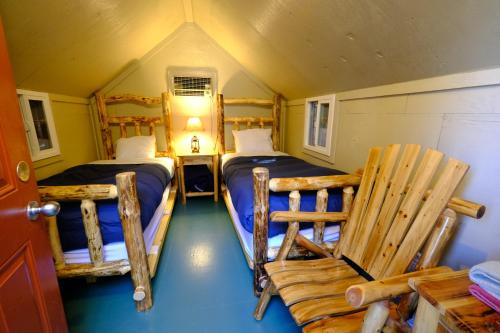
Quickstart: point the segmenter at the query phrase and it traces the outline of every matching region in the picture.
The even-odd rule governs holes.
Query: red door
[[[0,332],[67,332],[66,322],[45,226],[41,218],[31,222],[27,217],[26,208],[29,201],[38,201],[39,198],[18,104],[12,70],[10,66],[2,24],[0,23]],[[20,161],[25,161],[29,167],[29,180],[22,182],[15,171]]]

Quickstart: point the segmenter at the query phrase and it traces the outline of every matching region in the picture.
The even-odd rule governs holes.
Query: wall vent
[[[167,82],[170,93],[175,96],[212,96],[217,92],[216,85],[216,72],[214,69],[196,68],[173,67],[167,69]]]

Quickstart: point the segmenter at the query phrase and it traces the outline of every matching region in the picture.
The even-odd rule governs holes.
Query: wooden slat
[[[224,154],[225,152],[225,130],[224,126],[225,122],[224,115],[224,98],[222,94],[218,94],[217,97],[217,140],[218,150],[220,154]]]
[[[168,228],[172,215],[173,209],[177,195],[177,185],[173,185],[171,186],[165,209],[153,241],[150,252],[148,255],[148,264],[150,277],[153,278],[156,273],[159,260],[165,240]]]
[[[102,264],[104,259],[103,252],[103,243],[100,229],[99,222],[97,215],[96,205],[94,201],[86,199],[87,200],[82,200],[81,205],[82,219],[85,232],[87,239],[88,248],[90,257],[92,263],[98,266]]]
[[[365,255],[361,263],[361,265],[365,270],[373,264],[373,261],[382,244],[382,242],[386,235],[403,198],[407,184],[414,167],[420,151],[420,146],[415,144],[406,145],[393,178],[389,189],[379,215],[372,232],[366,248]]]
[[[372,281],[357,285],[353,285],[348,288],[345,294],[347,301],[355,308],[367,305],[371,303],[399,296],[403,294],[412,292],[412,288],[408,284],[408,279],[414,277],[423,276],[427,276],[444,273],[451,272],[451,268],[445,266],[441,266],[399,275],[393,276],[379,280]]]
[[[276,152],[280,150],[280,134],[281,112],[281,96],[279,95],[275,95],[273,99],[273,106],[272,113],[273,117],[272,130],[272,136],[273,148]]]
[[[130,271],[130,266],[128,260],[120,260],[116,261],[112,261],[104,262],[102,265],[96,266],[93,264],[68,264],[61,268],[56,271],[58,278],[67,278],[89,276],[93,276],[98,277],[102,276],[123,275]]]
[[[361,177],[357,175],[351,175],[338,175],[326,176],[306,177],[284,178],[271,178],[269,186],[270,190],[274,192],[280,192],[298,190],[313,190],[315,191],[327,188],[334,188],[352,186],[356,186],[360,184]]]
[[[279,251],[277,255],[276,260],[281,261],[286,259],[297,235],[299,230],[299,224],[298,219],[294,221],[290,221],[284,238]],[[289,208],[291,212],[296,212],[300,211],[300,199],[301,197],[299,191],[292,191],[289,195]]]
[[[428,149],[424,155],[422,161],[418,167],[411,186],[403,201],[399,210],[377,254],[372,262],[371,266],[368,267],[368,271],[373,277],[378,278],[382,277],[385,270],[389,264],[406,233],[421,203],[423,196],[431,181],[443,156],[442,152]],[[413,258],[407,258],[410,260]]]
[[[430,275],[428,276],[420,276],[412,277],[408,279],[408,284],[413,290],[417,290],[417,289],[421,284],[436,281],[440,281],[454,279],[460,279],[468,277],[469,271],[468,269],[457,271],[453,271]]]
[[[354,246],[350,259],[357,263],[361,264],[367,245],[371,237],[371,233],[380,211],[393,171],[400,149],[401,145],[395,144],[385,148],[381,163],[369,201],[365,215],[361,217],[359,224],[359,229],[363,232],[358,232],[353,239]],[[392,201],[392,198],[388,197],[386,201]]]
[[[352,186],[348,186],[343,189],[342,200],[342,212],[346,213],[348,214],[351,210],[354,197],[354,190]],[[342,256],[341,250],[338,242],[337,241],[332,252],[336,258],[341,258]],[[344,235],[345,226],[346,222],[345,221],[340,223],[340,235]]]
[[[330,268],[348,265],[345,261],[337,259],[329,258],[323,258],[325,259],[309,260],[302,260],[276,261],[268,263],[265,266],[266,271],[270,276],[278,272],[287,272],[304,270],[323,269]]]
[[[300,234],[296,234],[295,239],[296,244],[310,251],[320,257],[320,258],[325,257],[330,258],[328,257],[333,257],[333,256],[327,249],[320,245],[308,239]]]
[[[460,161],[454,159],[450,159],[447,164],[436,185],[428,199],[423,206],[416,218],[393,259],[385,273],[385,276],[395,275],[404,272],[411,260],[422,246],[435,224],[440,214],[446,206],[457,186],[458,186],[470,166]]]
[[[348,213],[344,212],[301,212],[279,211],[274,211],[270,216],[272,222],[290,222],[294,221],[323,223],[328,222],[344,221],[347,219]]]
[[[155,126],[154,122],[150,122],[149,125],[149,135],[155,135]]]
[[[122,122],[122,123],[119,124],[120,130],[120,137],[122,138],[126,138],[127,136],[126,124]]]
[[[294,284],[307,282],[310,283],[322,283],[356,276],[359,274],[354,269],[347,265],[324,269],[307,270],[297,270],[285,272],[277,272],[270,276],[278,291],[280,289]]]
[[[326,212],[327,208],[328,198],[328,192],[326,189],[322,189],[317,192],[316,199],[316,204],[315,211],[318,212]],[[314,232],[313,241],[316,243],[321,244],[323,240],[324,236],[325,224],[321,223],[314,223]]]
[[[224,105],[248,105],[269,106],[273,106],[275,101],[271,100],[265,99],[247,98],[227,98],[223,100]]]
[[[253,123],[257,124],[264,123],[273,123],[273,118],[271,117],[254,117],[242,116],[240,117],[225,117],[224,119],[224,123],[248,123],[252,124]]]
[[[382,150],[382,147],[375,147],[370,149],[367,161],[364,167],[364,172],[360,186],[354,200],[353,207],[350,213],[348,221],[344,229],[344,235],[341,235],[339,242],[339,247],[341,252],[349,257],[353,250],[354,245],[352,241],[357,232],[359,232],[359,227],[360,220],[366,210],[371,191],[372,190],[376,175]]]
[[[292,316],[298,325],[302,325],[311,321],[334,315],[341,315],[360,311],[360,309],[355,309],[346,302],[345,298],[342,294],[341,296],[335,296],[306,301],[294,304],[289,308]]]
[[[98,112],[100,122],[101,132],[101,137],[104,151],[106,159],[113,159],[113,148],[111,132],[108,121],[108,117],[104,95],[100,94],[101,93],[96,93],[95,98],[96,96],[96,104]]]
[[[110,125],[116,125],[125,124],[136,125],[134,124],[138,122],[141,124],[148,125],[152,123],[159,125],[163,122],[161,118],[161,117],[138,116],[137,116],[111,116],[107,118]]]
[[[42,201],[80,201],[85,199],[94,200],[114,199],[117,198],[117,190],[116,186],[111,184],[107,185],[103,184],[93,184],[91,185],[80,185],[58,186],[39,186],[38,190],[41,197]]]
[[[109,96],[105,98],[105,103],[107,104],[130,103],[134,103],[142,105],[156,105],[161,103],[160,98],[158,97],[146,97],[130,94],[121,94],[123,95],[119,95]]]
[[[57,220],[55,215],[51,217],[44,217],[48,222],[48,227],[49,237],[53,258],[54,256],[54,263],[57,270],[61,268],[65,265],[64,255],[61,244],[60,237],[57,225]]]
[[[366,311],[362,311],[338,317],[332,317],[319,320],[307,325],[303,329],[303,333],[357,333],[360,331]]]
[[[279,289],[279,293],[285,304],[285,305],[289,306],[298,302],[318,298],[331,296],[344,295],[348,287],[366,282],[366,279],[361,276],[356,276],[325,283],[301,283]]]
[[[141,126],[140,122],[135,122],[134,125],[134,132],[136,136],[140,136],[141,134]]]
[[[163,120],[162,120],[165,130],[166,147],[166,151],[170,156],[173,152],[172,145],[173,131],[173,127],[171,107],[170,100],[168,91],[161,94],[162,106],[162,116]]]

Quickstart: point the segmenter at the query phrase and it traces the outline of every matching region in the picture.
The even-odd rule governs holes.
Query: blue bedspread
[[[253,232],[253,182],[252,169],[256,167],[264,167],[269,168],[270,178],[318,176],[344,174],[344,172],[332,169],[316,166],[294,157],[288,156],[253,156],[251,157],[235,157],[225,163],[223,173],[224,180],[230,192],[233,204],[238,214],[240,221],[245,229],[250,232]],[[285,211],[289,209],[288,200],[289,192],[283,192],[275,193],[270,191],[270,206],[269,213],[276,211]],[[329,190],[328,211],[340,211],[342,206],[342,195],[341,189]],[[316,191],[301,192],[301,211],[315,211]],[[287,224],[283,223],[269,223],[269,237],[286,232]],[[301,223],[301,229],[311,227],[311,223]]]
[[[55,185],[111,184],[116,184],[115,175],[121,172],[132,171],[136,172],[137,191],[139,199],[141,212],[141,223],[144,230],[147,226],[161,200],[164,191],[171,179],[168,171],[162,166],[158,164],[85,164],[68,169],[61,173],[41,181],[37,184],[42,186]],[[87,248],[87,239],[85,235],[80,207],[80,202],[61,202],[61,211],[57,218],[62,247],[64,251],[83,248]],[[121,223],[117,208],[117,200],[100,200],[96,202],[101,231],[104,244],[123,241],[123,235]]]

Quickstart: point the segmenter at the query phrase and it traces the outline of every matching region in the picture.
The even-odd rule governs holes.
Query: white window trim
[[[32,161],[36,161],[60,155],[60,149],[49,97],[48,93],[39,92],[20,89],[17,89],[21,112],[23,117],[27,140],[30,148]],[[48,129],[52,145],[51,149],[40,150],[33,119],[29,103],[29,100],[37,100],[42,102],[43,104]]]
[[[333,129],[335,114],[335,105],[336,95],[334,94],[321,96],[308,98],[305,101],[305,112],[304,131],[304,135],[303,146],[305,150],[311,151],[330,157],[334,154],[331,150],[332,146]],[[310,102],[318,102],[318,106],[321,104],[324,103],[329,103],[329,110],[327,128],[326,143],[326,147],[316,146],[312,146],[308,144],[309,133],[310,109]],[[318,129],[319,117],[319,113],[316,122],[317,122],[316,129]],[[318,113],[321,108],[318,107]],[[316,134],[316,141],[318,137]]]

